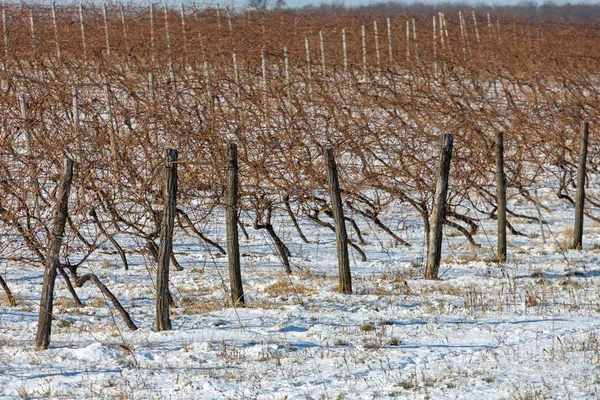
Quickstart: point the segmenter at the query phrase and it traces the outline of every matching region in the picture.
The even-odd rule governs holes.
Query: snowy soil
[[[293,254],[294,274],[286,277],[272,246],[262,231],[250,231],[251,240],[242,242],[244,287],[248,308],[232,309],[228,303],[226,257],[218,256],[195,239],[178,232],[174,250],[185,271],[171,273],[171,288],[177,304],[172,310],[173,332],[154,332],[154,268],[132,242],[128,243],[130,271],[119,268],[119,256],[108,246],[86,265],[117,295],[140,329],[132,333],[92,284],[77,290],[86,307],[76,308],[60,277],[57,283],[51,349],[35,352],[34,345],[43,268],[2,262],[0,271],[17,297],[18,306],[9,308],[3,293],[0,297],[0,398],[228,399],[371,399],[375,398],[456,399],[581,399],[598,398],[600,387],[600,226],[587,220],[582,252],[564,250],[573,210],[561,203],[552,202],[543,245],[538,223],[521,219],[510,220],[528,237],[509,236],[509,262],[501,266],[493,261],[494,222],[484,219],[475,240],[483,247],[471,248],[463,238],[447,227],[440,281],[421,280],[424,253],[422,223],[402,204],[389,212],[384,221],[414,245],[410,249],[396,244],[383,232],[362,224],[369,261],[363,264],[354,254],[352,265],[354,295],[337,294],[337,267],[333,232],[308,224],[302,227],[312,243],[302,244],[286,216],[278,216],[277,228]],[[224,232],[219,220],[207,225],[207,234],[224,244]],[[527,213],[536,214],[530,204]]]

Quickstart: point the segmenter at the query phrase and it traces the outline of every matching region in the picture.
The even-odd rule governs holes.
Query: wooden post
[[[123,4],[121,4],[120,7],[121,21],[122,23],[124,40],[126,56],[126,62],[128,66],[129,64],[129,54],[130,50],[129,43],[129,38],[126,21],[125,12]]]
[[[406,53],[407,63],[410,63],[410,24],[409,20],[406,20]]]
[[[165,201],[164,209],[161,226],[159,255],[158,256],[157,274],[156,317],[156,331],[172,330],[169,314],[169,290],[168,286],[169,278],[169,269],[172,250],[172,245],[174,226],[174,222],[176,214],[177,178],[177,170],[178,154],[175,149],[168,149],[166,155],[165,180],[165,185],[164,189]]]
[[[31,32],[31,36],[33,51],[34,56],[36,53],[37,42],[35,30],[35,23],[33,9],[30,9],[29,12],[30,28]]]
[[[305,38],[305,44],[306,58],[308,73],[308,79],[312,81],[312,65],[311,67],[312,62],[311,57],[310,42],[309,38]]]
[[[168,19],[169,11],[167,6],[167,2],[165,1],[163,9],[164,10],[165,30],[166,40],[169,59],[169,64],[173,64],[172,52],[171,41],[171,37],[169,27]]]
[[[437,68],[438,70],[437,61],[437,34],[436,21],[436,17],[434,14],[432,22],[433,26],[433,48],[434,68],[434,77],[437,77]]]
[[[497,253],[498,261],[502,262],[506,261],[507,253],[506,219],[506,185],[504,169],[504,158],[503,133],[499,131],[496,135],[495,145],[496,161],[496,172],[497,194],[497,224],[498,244]]]
[[[381,63],[381,54],[379,37],[379,33],[377,21],[375,19],[374,24],[374,36],[375,42],[376,58],[378,70],[378,72],[381,72],[382,68]]]
[[[415,55],[416,61],[419,61],[420,59],[420,54],[419,50],[418,41],[417,31],[415,18],[412,18],[412,23],[413,37],[414,41]]]
[[[212,91],[211,75],[210,70],[210,65],[208,60],[207,59],[204,63],[204,71],[206,82],[206,91],[208,102],[210,109],[211,113],[214,112],[214,105],[215,107],[214,99]]]
[[[344,69],[346,78],[349,83],[350,78],[349,67],[348,56],[347,37],[347,33],[346,28],[342,29],[342,35],[343,55]]]
[[[83,52],[84,58],[84,60],[87,64],[88,58],[88,54],[86,38],[84,22],[83,9],[81,2],[78,7],[79,9],[79,19],[81,35]]]
[[[582,249],[583,226],[584,214],[585,192],[586,169],[587,151],[589,128],[589,122],[583,122],[581,126],[581,136],[579,160],[577,175],[577,187],[575,203],[575,214],[574,231],[572,249]]]
[[[320,42],[321,56],[321,62],[322,72],[325,76],[326,68],[326,55],[324,38],[324,34],[322,30],[320,30],[319,33]]]
[[[48,349],[50,342],[52,318],[54,287],[59,264],[60,250],[68,214],[68,202],[73,173],[73,161],[67,158],[64,163],[64,167],[63,176],[58,188],[56,196],[58,205],[54,212],[53,219],[53,225],[46,257],[41,299],[36,339],[35,343],[38,350],[44,350]]]
[[[444,133],[437,175],[437,179],[433,207],[430,219],[430,229],[427,258],[425,272],[425,279],[438,279],[438,274],[441,257],[441,253],[443,233],[443,225],[445,218],[446,201],[448,186],[448,179],[452,152],[453,140],[453,135]]]
[[[171,63],[169,66],[169,73],[170,81],[172,88],[174,97],[177,101],[178,98],[177,81],[175,72],[174,67],[175,66]]]
[[[339,271],[339,289],[340,293],[351,294],[352,290],[351,274],[349,261],[347,233],[346,229],[343,209],[338,177],[337,168],[334,157],[332,147],[325,148],[325,155],[327,166],[329,193],[331,197],[331,204],[335,227],[337,252]]]
[[[150,91],[151,97],[153,103],[156,97],[155,86],[155,77],[153,73],[151,72],[149,72],[148,77],[148,87]]]
[[[367,66],[368,68],[367,59],[367,53],[366,32],[366,28],[363,24],[362,27],[361,34],[362,40],[362,56],[363,68],[363,72],[366,76],[367,72]]]
[[[151,2],[149,7],[150,25],[150,31],[151,39],[150,37],[151,43],[150,41],[151,51],[151,57],[153,66],[156,65],[156,47],[155,42],[154,21],[154,7],[152,2]]]
[[[286,44],[286,46],[284,46],[284,65],[285,81],[286,85],[288,88],[288,93],[291,94],[291,91],[289,87],[291,83],[291,74],[290,63],[289,52],[289,48]]]
[[[59,40],[58,25],[57,19],[56,6],[55,2],[53,2],[51,6],[52,17],[53,21],[54,31],[55,40],[57,51],[57,57],[59,62],[62,63],[62,56],[60,44]]]
[[[236,86],[236,95],[238,103],[238,107],[242,106],[243,95],[241,85],[239,67],[237,55],[238,54],[234,53],[232,55],[234,71],[234,78]]]
[[[238,217],[237,207],[238,203],[238,176],[237,153],[237,145],[232,143],[228,149],[228,174],[227,187],[225,195],[227,249],[229,265],[229,272],[232,302],[234,307],[244,306],[245,302],[242,283],[241,272],[240,252],[237,227]]]
[[[185,20],[185,11],[184,4],[180,2],[180,9],[181,27],[183,40],[184,60],[186,67],[188,63],[188,48],[186,31]]]
[[[106,3],[104,4],[103,5],[103,12],[104,26],[105,34],[106,48],[106,52],[107,58],[111,56],[110,44],[109,37],[108,16],[107,18],[107,7]]]
[[[389,62],[389,67],[391,70],[394,61],[393,48],[392,29],[391,18],[387,17],[387,36],[388,42]]]
[[[6,13],[6,9],[3,8],[2,11],[3,36],[4,42],[4,52],[5,64],[6,68],[8,66],[9,56],[8,33],[7,18]]]
[[[81,133],[80,115],[79,110],[78,90],[76,87],[73,92],[72,99],[73,126],[76,144],[77,153],[76,158],[77,162],[81,163],[83,152]]]
[[[477,21],[477,19],[474,9],[472,12],[472,17],[474,25],[475,32],[476,34],[476,39],[479,46],[480,44],[480,38]]]

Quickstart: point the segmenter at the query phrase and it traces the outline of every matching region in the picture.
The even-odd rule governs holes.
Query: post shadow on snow
[[[463,321],[450,320],[446,321],[439,321],[440,326],[441,325],[503,325],[501,324],[516,325],[534,323],[538,323],[545,322],[543,323],[556,322],[569,322],[569,319],[561,318],[550,318],[546,319],[538,318],[536,319],[529,319],[517,321],[504,320],[492,321],[479,320]],[[400,326],[423,325],[427,325],[431,321],[420,320],[418,321],[390,321],[392,326]]]
[[[494,350],[498,348],[498,346],[484,345],[457,345],[435,344],[401,344],[398,346],[387,346],[391,348],[408,349],[437,349],[441,348],[446,349],[450,349],[479,350],[479,351],[486,350]]]
[[[75,377],[80,375],[84,375],[88,376],[91,374],[104,374],[111,373],[120,374],[122,370],[120,369],[100,369],[96,370],[84,369],[85,370],[62,372],[42,373],[29,376],[22,374],[18,376],[25,381],[29,380],[42,379],[54,377]],[[55,369],[54,365],[47,368]]]
[[[578,270],[574,271],[570,271],[566,273],[562,274],[554,273],[548,273],[544,272],[527,275],[519,275],[515,276],[515,279],[546,279],[571,278],[592,278],[600,276],[600,270]]]

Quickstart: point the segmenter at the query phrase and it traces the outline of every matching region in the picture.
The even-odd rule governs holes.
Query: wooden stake
[[[184,59],[185,65],[189,64],[188,63],[188,51],[187,36],[186,32],[185,15],[185,11],[184,4],[180,2],[180,11],[181,25],[183,41]]]
[[[325,75],[326,71],[326,54],[325,47],[324,34],[322,30],[320,30],[319,33],[320,42],[321,58],[322,73]]]
[[[241,85],[240,80],[240,76],[238,60],[236,52],[232,54],[234,71],[234,76],[236,87],[236,91],[238,103],[238,107],[242,105],[242,98],[243,100]]]
[[[391,69],[392,66],[394,61],[393,46],[392,29],[391,18],[387,17],[387,36],[388,42],[389,62],[389,68]]]
[[[169,58],[169,64],[173,64],[172,50],[171,45],[171,37],[169,28],[168,17],[168,11],[167,2],[165,1],[163,9],[164,10],[165,30],[166,39],[167,43],[167,47]]]
[[[225,195],[226,216],[227,249],[229,265],[229,272],[232,302],[234,307],[244,306],[245,302],[242,283],[240,255],[238,233],[237,225],[238,221],[238,214],[237,210],[238,202],[238,176],[237,153],[237,144],[230,144],[228,150],[228,174],[227,187]]]
[[[86,63],[88,62],[88,53],[86,37],[84,22],[83,8],[82,4],[79,4],[78,9],[79,7],[79,19],[81,35],[82,45],[85,64]]]
[[[214,111],[214,99],[212,91],[212,86],[210,70],[210,65],[208,60],[206,60],[204,64],[204,70],[206,82],[207,93],[207,97],[211,112]]]
[[[178,154],[176,150],[172,149],[168,149],[166,153],[165,179],[164,194],[165,198],[164,209],[161,223],[160,244],[157,267],[157,277],[156,284],[157,288],[156,303],[156,331],[172,330],[169,312],[169,270],[172,251],[172,246],[176,208],[177,184],[177,172]]]
[[[337,170],[332,147],[325,148],[325,156],[327,164],[327,173],[329,190],[331,198],[331,204],[333,216],[335,223],[336,243],[338,260],[339,274],[339,289],[340,293],[348,294],[352,294],[352,285],[348,249],[348,241],[343,209],[343,205],[340,190]]]
[[[347,33],[345,27],[342,31],[343,56],[344,65],[344,69],[346,78],[349,82],[350,79],[349,66],[348,58],[347,37]]]
[[[412,18],[412,26],[414,43],[415,51],[415,56],[417,63],[420,59],[420,54],[419,50],[417,33],[416,22],[414,18]]]
[[[267,59],[266,48],[263,47],[261,54],[262,83],[264,96],[265,125],[268,132],[270,125],[270,120],[269,97],[268,73],[267,68]]]
[[[59,38],[58,24],[57,19],[56,6],[55,2],[52,2],[51,9],[53,22],[54,30],[55,42],[57,50],[57,57],[60,63],[62,63],[62,56]]]
[[[504,148],[503,133],[499,131],[496,135],[495,145],[496,165],[497,202],[497,228],[498,240],[497,257],[499,262],[506,262],[507,254],[506,214],[506,183],[504,169]]]
[[[37,53],[36,52],[36,47],[37,43],[35,29],[35,23],[34,18],[33,9],[30,9],[29,12],[30,27],[32,44],[33,50],[33,54]]]
[[[150,91],[151,95],[151,99],[153,103],[156,98],[155,85],[155,77],[153,73],[149,71],[148,76],[148,87]]]
[[[381,63],[381,54],[379,37],[379,33],[377,21],[375,19],[374,24],[374,30],[375,48],[376,52],[377,70],[379,72],[381,72],[382,68]]]
[[[441,48],[444,49],[445,47],[445,42],[444,37],[443,26],[442,13],[440,12],[438,12],[439,28],[440,38]]]
[[[575,203],[575,212],[574,231],[572,249],[582,249],[583,226],[584,216],[585,190],[587,153],[589,130],[589,122],[583,122],[581,126],[581,135],[579,161],[577,175],[577,187]]]
[[[77,148],[77,152],[76,161],[81,164],[83,148],[82,150],[81,129],[80,118],[78,96],[78,90],[76,87],[73,92],[72,101],[73,126]]]
[[[480,45],[480,37],[478,27],[477,20],[476,16],[475,11],[472,11],[472,16],[475,30],[477,43]]]
[[[9,57],[9,50],[8,33],[7,18],[6,13],[6,9],[3,8],[2,11],[3,36],[4,42],[4,49],[5,67],[9,66],[8,65]]]
[[[153,3],[150,3],[149,9],[150,21],[150,26],[151,44],[150,42],[151,48],[151,55],[153,66],[156,65],[156,46],[155,42],[154,21],[154,8]]]
[[[305,38],[306,62],[307,60],[308,76],[310,82],[312,79],[312,63],[310,46],[310,42],[309,38]]]
[[[410,23],[408,19],[406,22],[406,55],[407,63],[410,63]]]
[[[106,53],[109,58],[111,56],[111,52],[109,38],[109,31],[107,13],[107,5],[103,3],[103,13],[104,23],[105,33],[106,49]]]
[[[126,63],[129,64],[129,54],[130,50],[129,43],[129,38],[126,21],[125,14],[125,10],[123,4],[121,4],[120,7],[121,20],[122,24],[124,40],[126,57]]]
[[[437,174],[437,179],[433,207],[430,219],[430,228],[427,259],[425,269],[425,279],[438,279],[438,274],[441,258],[441,254],[443,234],[443,226],[445,218],[445,212],[448,187],[448,181],[452,151],[453,141],[453,135],[444,133]]]
[[[437,55],[437,34],[436,21],[436,17],[434,14],[433,19],[433,47],[434,67],[434,75],[436,78],[438,74]]]
[[[364,25],[362,25],[362,30],[361,28],[362,33],[361,38],[362,36],[362,51],[363,71],[364,75],[366,75],[368,66],[367,61],[367,50],[366,33],[366,29]]]

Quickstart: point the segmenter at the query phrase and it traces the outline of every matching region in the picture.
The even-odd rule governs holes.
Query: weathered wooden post
[[[325,156],[327,165],[328,183],[331,200],[331,204],[335,227],[337,252],[339,271],[339,289],[340,293],[351,294],[352,290],[351,274],[349,261],[347,233],[346,229],[343,209],[338,177],[337,168],[334,157],[332,147],[325,148]]]
[[[443,225],[445,218],[446,201],[448,186],[448,181],[452,151],[453,141],[453,135],[444,133],[437,175],[437,179],[432,212],[430,219],[430,229],[427,258],[425,270],[425,279],[438,279],[438,274],[441,257],[441,253],[443,233]]]
[[[68,214],[68,202],[72,180],[73,172],[73,161],[69,159],[65,159],[64,165],[63,176],[58,188],[56,195],[58,206],[54,211],[51,235],[45,261],[45,269],[44,274],[36,339],[35,343],[38,350],[44,350],[48,349],[50,342],[52,318],[54,288],[59,262],[60,249],[62,245],[63,236]]]
[[[106,53],[107,57],[111,57],[111,50],[109,36],[108,16],[107,15],[107,6],[105,2],[102,9],[103,11],[104,26],[105,34],[106,49]]]
[[[172,250],[172,243],[174,227],[174,222],[176,214],[177,178],[177,170],[178,154],[176,150],[172,149],[168,149],[166,155],[165,178],[165,185],[164,189],[165,201],[164,210],[162,218],[160,237],[160,245],[158,258],[157,273],[156,318],[156,331],[172,330],[169,312],[169,269]]]
[[[362,43],[362,54],[363,70],[363,74],[367,74],[368,65],[367,62],[367,46],[366,29],[365,25],[362,25],[361,31]]]
[[[348,54],[347,37],[347,33],[346,28],[342,29],[342,42],[343,54],[344,70],[346,79],[349,83],[350,79],[349,67]]]
[[[79,12],[79,20],[81,36],[83,52],[84,60],[86,64],[88,60],[88,53],[86,37],[85,28],[84,22],[83,7],[81,3],[80,2],[78,6]]]
[[[506,262],[507,252],[506,221],[506,185],[504,169],[504,158],[503,133],[499,131],[496,135],[495,145],[496,161],[496,172],[497,194],[497,228],[498,240],[497,257],[499,262]]]
[[[4,56],[5,68],[8,68],[9,56],[8,30],[7,20],[6,9],[2,8],[2,24],[3,28],[4,50]]]
[[[51,5],[52,18],[53,22],[54,30],[54,34],[57,51],[57,58],[60,64],[61,62],[62,64],[62,55],[59,38],[58,25],[56,7],[56,5],[54,1]]]
[[[589,128],[589,122],[583,122],[581,126],[581,138],[577,182],[577,187],[575,203],[575,213],[574,230],[572,248],[575,249],[582,249],[583,226],[584,214],[585,192],[586,169],[587,151]]]
[[[326,54],[325,45],[324,34],[322,30],[320,30],[319,33],[320,44],[321,54],[321,66],[323,75],[327,74],[326,73]]]
[[[238,175],[237,152],[237,144],[230,143],[228,150],[228,172],[227,187],[225,195],[226,215],[226,225],[227,247],[231,293],[233,306],[244,306],[245,302],[242,283],[241,272],[240,252],[239,245],[237,225],[238,221],[238,214],[237,210],[238,202]]]

